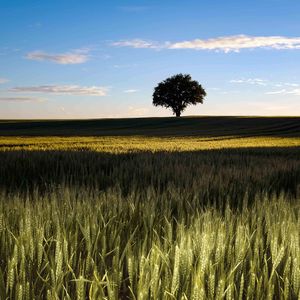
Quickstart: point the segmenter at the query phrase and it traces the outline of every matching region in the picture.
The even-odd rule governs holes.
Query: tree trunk
[[[181,113],[180,111],[176,111],[176,117],[180,117]]]

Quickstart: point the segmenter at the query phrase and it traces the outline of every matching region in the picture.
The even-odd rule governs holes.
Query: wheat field
[[[2,269],[0,287],[1,299],[184,299],[297,299],[299,295],[300,272],[299,229],[300,225],[299,204],[288,201],[283,196],[278,198],[259,197],[249,209],[246,204],[239,213],[227,206],[221,214],[217,208],[195,209],[196,203],[187,202],[172,189],[158,196],[151,188],[144,196],[132,194],[124,198],[117,189],[97,195],[88,194],[84,191],[80,193],[65,188],[38,198],[26,199],[15,196],[10,199],[6,196],[5,200],[9,205],[3,205],[3,194],[1,198],[1,264],[6,266]],[[176,201],[177,218],[172,218],[173,203],[170,201]]]
[[[296,123],[273,131],[272,135],[261,135],[262,128],[257,126],[257,135],[248,136],[241,131],[228,135],[205,133],[191,136],[160,136],[134,135],[132,129],[129,135],[98,136],[84,128],[86,135],[62,136],[45,134],[33,135],[29,128],[22,137],[16,128],[16,135],[1,136],[0,142],[0,299],[176,299],[300,299],[300,163],[299,138]],[[233,127],[226,128],[233,133]],[[187,133],[192,124],[186,127]]]

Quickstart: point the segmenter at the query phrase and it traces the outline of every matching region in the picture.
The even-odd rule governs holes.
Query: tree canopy
[[[181,113],[185,110],[188,105],[195,105],[199,103],[203,104],[203,100],[206,95],[205,91],[202,87],[197,81],[193,80],[189,74],[178,74],[168,78],[161,82],[155,87],[153,95],[153,106],[162,106],[167,108],[171,108],[176,117],[180,117]]]

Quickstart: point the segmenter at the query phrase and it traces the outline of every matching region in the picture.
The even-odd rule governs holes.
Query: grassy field
[[[223,149],[244,148],[255,148],[259,147],[263,148],[286,147],[300,147],[300,138],[296,137],[233,137],[235,136],[209,138],[193,137],[144,137],[140,136],[90,137],[56,137],[50,136],[48,137],[0,137],[0,151],[24,150],[27,151],[47,151],[51,150],[62,151],[91,151],[113,153],[122,153],[142,151],[158,152],[161,151],[169,151],[173,152]]]
[[[300,118],[262,118],[206,117],[202,118],[175,118],[69,121],[0,121],[0,299],[193,299],[300,299]]]
[[[85,150],[101,152],[117,153],[143,151],[189,151],[236,148],[271,147],[300,147],[300,118],[294,117],[261,118],[257,117],[210,117],[177,119],[173,118],[125,119],[117,119],[72,121],[0,121],[0,151],[17,150],[65,150],[78,151]]]

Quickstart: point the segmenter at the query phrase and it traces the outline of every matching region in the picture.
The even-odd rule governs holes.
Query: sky
[[[213,0],[195,1],[170,0],[136,1],[56,0],[47,1],[33,0],[0,0],[0,119],[107,118],[172,116],[172,111],[152,106],[152,96],[154,88],[159,82],[177,73],[189,74],[205,88],[207,95],[203,104],[188,107],[183,115],[300,115],[300,0],[254,0],[232,1]]]

